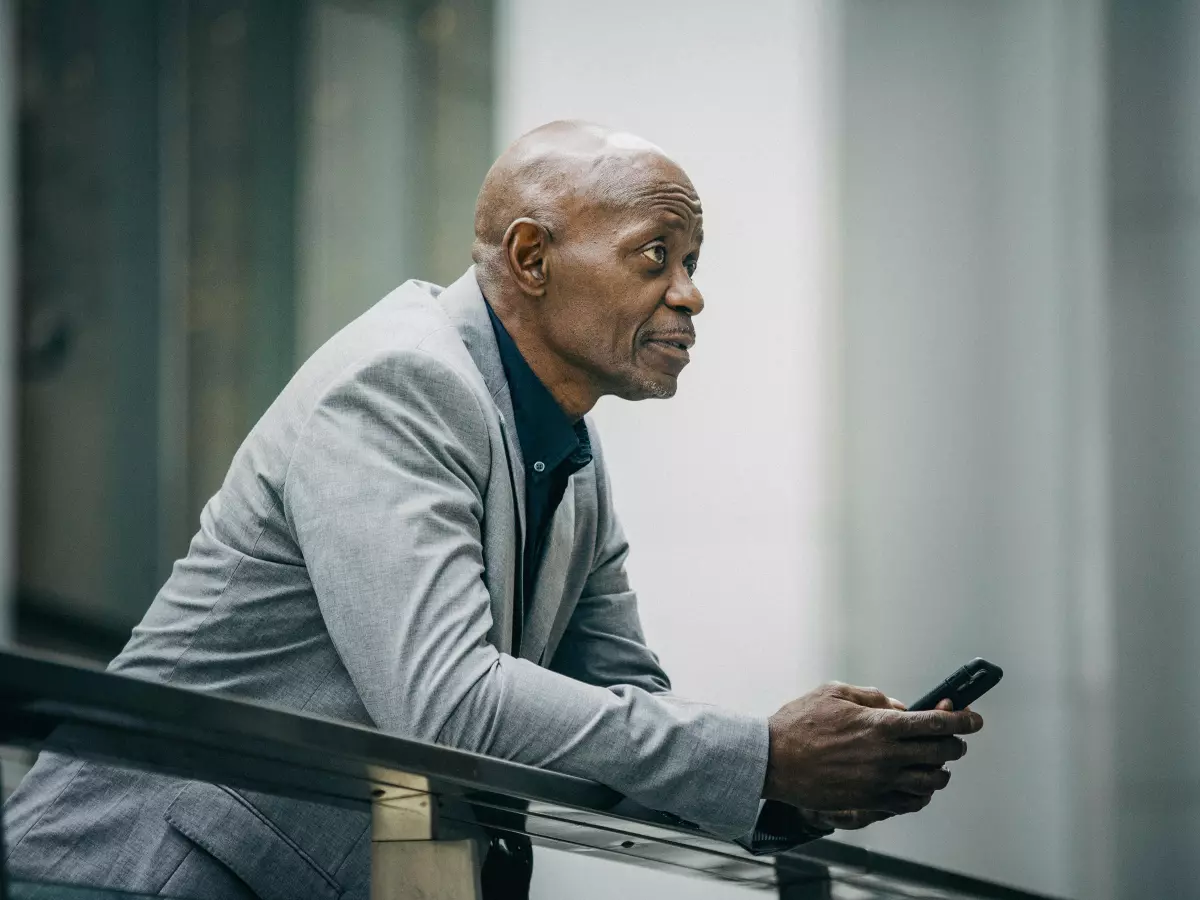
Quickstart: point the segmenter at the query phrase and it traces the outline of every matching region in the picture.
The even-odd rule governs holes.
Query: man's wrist
[[[780,800],[782,793],[777,782],[777,768],[775,764],[777,755],[779,737],[777,731],[776,717],[772,716],[767,719],[767,755],[761,792],[761,797],[765,800]]]
[[[754,829],[744,838],[738,840],[739,845],[753,854],[767,854],[783,852],[795,846],[832,835],[833,829],[820,827],[818,822],[811,818],[811,813],[774,800],[766,800],[762,804]]]

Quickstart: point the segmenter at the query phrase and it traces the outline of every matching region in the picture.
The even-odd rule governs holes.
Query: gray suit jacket
[[[598,441],[593,462],[574,475],[553,520],[518,659],[508,655],[520,572],[525,475],[507,386],[486,308],[472,270],[447,289],[409,281],[339,333],[306,362],[239,448],[223,485],[203,511],[200,530],[111,669],[130,676],[257,700],[598,780],[652,808],[667,810],[731,838],[752,828],[765,772],[768,740],[766,722],[677,697],[644,640],[624,564],[627,546],[615,514]],[[95,764],[45,753],[4,811],[13,874],[185,897],[335,898],[367,896],[368,815]]]

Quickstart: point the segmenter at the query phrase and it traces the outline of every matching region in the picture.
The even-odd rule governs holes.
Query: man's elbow
[[[504,695],[504,656],[495,653],[494,658],[466,677],[429,686],[424,702],[425,709],[422,716],[425,726],[421,729],[433,743],[478,753],[488,753],[492,745]]]

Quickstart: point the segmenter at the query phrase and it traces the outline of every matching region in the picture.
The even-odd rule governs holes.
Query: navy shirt
[[[513,656],[518,654],[524,623],[525,598],[532,595],[538,568],[554,514],[564,495],[570,476],[591,462],[592,454],[588,432],[583,418],[573,423],[522,356],[515,343],[488,303],[488,310],[511,395],[517,436],[525,466],[525,538],[523,552],[523,590],[515,621],[513,641]]]

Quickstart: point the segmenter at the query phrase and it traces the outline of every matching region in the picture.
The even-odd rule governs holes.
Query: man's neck
[[[489,300],[494,311],[530,368],[550,393],[568,418],[573,422],[578,421],[593,408],[599,396],[585,380],[580,372],[569,365],[547,347],[534,322],[516,312],[513,305],[507,303],[500,297],[493,301],[489,294]]]

